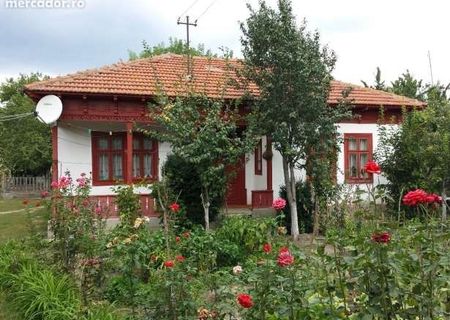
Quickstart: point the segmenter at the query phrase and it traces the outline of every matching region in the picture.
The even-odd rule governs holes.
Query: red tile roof
[[[97,94],[143,96],[154,96],[162,89],[168,96],[175,96],[185,91],[186,86],[191,85],[198,92],[202,92],[211,97],[221,97],[233,99],[241,97],[245,93],[244,89],[240,89],[230,82],[230,79],[237,80],[235,68],[239,68],[242,64],[241,60],[235,59],[226,60],[218,58],[194,57],[192,62],[193,68],[193,81],[188,81],[186,75],[186,59],[183,55],[165,54],[159,56],[118,63],[96,69],[89,70],[34,83],[27,85],[25,89],[27,93],[54,94]],[[328,103],[335,105],[342,96],[342,91],[349,87],[352,88],[349,98],[354,105],[381,106],[423,106],[424,102],[381,91],[332,80]],[[259,94],[256,85],[250,83],[249,88],[252,94]]]

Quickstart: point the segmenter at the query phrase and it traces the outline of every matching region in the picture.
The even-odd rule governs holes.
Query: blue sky
[[[83,0],[83,9],[42,9],[32,8],[10,9],[5,7],[8,0],[0,0],[0,80],[23,73],[38,71],[54,76],[102,66],[128,58],[128,50],[140,50],[142,39],[153,45],[172,37],[185,38],[185,28],[176,25],[177,18],[191,3],[196,3],[187,13],[192,17],[197,17],[212,3],[211,8],[198,20],[198,27],[192,29],[193,44],[202,43],[216,52],[221,45],[233,50],[236,56],[240,56],[240,33],[238,21],[244,21],[248,13],[244,0]],[[430,76],[427,53],[430,49],[435,81],[450,82],[450,72],[447,16],[450,6],[446,1],[432,0],[427,1],[383,0],[374,1],[354,0],[317,0],[311,1],[293,0],[294,10],[298,19],[307,18],[310,29],[318,29],[322,36],[323,43],[329,45],[339,56],[334,74],[337,79],[358,84],[361,79],[372,81],[377,66],[381,67],[383,76],[387,81],[392,80],[407,69],[419,78],[430,81]],[[253,5],[258,0],[249,0]],[[272,5],[274,0],[268,1]]]

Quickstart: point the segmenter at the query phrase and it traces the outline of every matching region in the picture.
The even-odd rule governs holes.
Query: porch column
[[[269,191],[271,191],[273,182],[272,181],[272,160],[273,156],[272,147],[272,140],[270,136],[266,136],[266,150],[267,156],[266,154],[267,168],[267,185],[266,189]]]
[[[132,183],[132,166],[133,144],[133,123],[131,122],[127,122],[126,125],[126,163],[125,170],[126,168],[125,177],[125,181],[128,185]]]
[[[52,175],[51,179],[53,183],[53,181],[58,181],[58,129],[57,125],[56,125],[51,128],[51,132],[52,152]]]

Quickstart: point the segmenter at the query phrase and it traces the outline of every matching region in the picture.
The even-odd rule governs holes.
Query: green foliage
[[[85,311],[82,305],[82,297],[75,283],[70,275],[60,273],[42,263],[35,255],[34,246],[30,247],[28,243],[10,242],[0,247],[0,289],[4,295],[9,307],[20,315],[22,319],[28,320],[41,319],[56,319],[61,320],[68,319],[95,320],[99,319],[112,320],[121,319],[109,304],[97,303]]]
[[[209,210],[212,199],[218,197],[223,199],[226,189],[226,185],[229,174],[226,168],[238,162],[245,153],[253,149],[256,142],[252,132],[248,130],[242,133],[239,127],[239,121],[243,120],[236,107],[231,106],[221,99],[210,99],[204,94],[197,94],[190,90],[185,94],[170,100],[167,96],[161,96],[159,103],[150,106],[150,116],[162,129],[158,130],[154,129],[147,133],[161,141],[170,142],[174,154],[182,158],[194,167],[199,175],[201,186],[201,193],[197,196],[201,197],[205,217],[205,227],[209,230]]]
[[[153,46],[149,45],[145,40],[142,42],[143,50],[138,53],[129,50],[129,59],[133,60],[141,58],[146,58],[163,54],[168,53],[180,54],[184,54],[188,53],[186,45],[184,41],[180,39],[170,37],[168,46],[163,42]],[[206,50],[204,44],[199,44],[197,48],[189,47],[189,56],[199,56],[216,57],[218,54],[213,54],[210,49]],[[224,49],[224,56],[232,58],[234,52]]]
[[[261,249],[264,243],[266,243],[268,238],[275,232],[275,228],[277,225],[277,220],[270,218],[262,218],[258,219],[247,216],[239,216],[235,217],[227,217],[223,222],[221,226],[216,233],[217,239],[227,240],[233,243],[240,248],[244,256]]]
[[[366,88],[372,88],[378,90],[386,91],[387,87],[386,89],[385,81],[381,80],[381,71],[379,67],[376,68],[375,82],[373,86],[369,86],[367,82],[362,80],[361,81]]]
[[[391,129],[385,126],[379,126],[380,139],[377,150],[376,157],[383,169],[385,175],[389,181],[387,186],[391,197],[395,203],[390,203],[395,206],[401,195],[412,189],[419,188],[441,194],[450,177],[450,106],[447,101],[430,101],[428,106],[424,111],[403,112],[403,123],[400,129]]]
[[[195,165],[174,154],[172,154],[167,157],[163,167],[163,173],[167,179],[169,188],[174,198],[178,197],[177,201],[184,210],[186,221],[181,218],[181,226],[189,227],[192,224],[203,224],[204,222],[203,209],[200,196],[202,185],[201,187],[200,173],[196,169]],[[223,190],[225,187],[219,183],[211,186],[216,190],[211,191],[214,196],[211,200],[210,213],[210,220],[214,221],[218,213],[223,202]]]
[[[393,87],[388,90],[394,93],[407,97],[424,101],[427,88],[423,85],[422,80],[418,80],[413,77],[407,69],[406,73],[403,73],[398,79],[391,83]]]
[[[55,249],[55,262],[60,263],[67,270],[73,270],[80,259],[88,259],[97,258],[100,254],[98,244],[102,239],[106,223],[102,216],[105,212],[94,203],[89,201],[90,185],[90,180],[87,176],[83,174],[74,182],[68,171],[65,175],[60,178],[57,186],[53,185],[52,198],[48,204],[52,209],[52,218],[50,221],[50,225],[54,238],[52,244]]]
[[[10,170],[14,175],[38,175],[47,173],[51,164],[51,140],[50,129],[47,125],[42,123],[35,117],[31,116],[21,119],[9,121],[0,121],[0,167],[4,166]],[[10,78],[0,85],[0,117],[33,112],[35,108],[34,102],[24,94],[24,85],[49,78],[38,73],[33,73],[29,75],[21,75],[16,79]]]
[[[120,186],[113,188],[117,195],[117,204],[121,223],[120,226],[126,228],[131,228],[134,224],[135,221],[140,215],[141,217],[140,210],[139,194],[135,193],[133,185],[128,185],[124,186]]]
[[[311,33],[307,31],[305,21],[298,27],[292,11],[291,0],[280,0],[278,4],[278,10],[269,8],[265,2],[261,1],[256,11],[249,5],[250,15],[245,24],[240,24],[243,35],[241,40],[245,62],[244,76],[258,85],[260,93],[255,109],[257,114],[254,125],[272,137],[275,149],[280,152],[283,158],[283,167],[288,200],[295,206],[295,182],[294,169],[303,168],[316,180],[331,179],[330,175],[318,175],[313,169],[315,165],[307,166],[313,162],[318,163],[326,161],[330,153],[338,149],[337,144],[335,123],[350,115],[342,106],[330,108],[327,103],[332,71],[336,60],[334,53],[327,48],[321,46],[319,32]],[[295,218],[292,218],[292,235],[298,237],[298,224]]]

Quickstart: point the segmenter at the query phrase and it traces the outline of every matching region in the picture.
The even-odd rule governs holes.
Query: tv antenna
[[[429,64],[431,79],[431,84],[434,85],[433,72],[432,68],[431,55],[429,49],[428,51],[428,56]]]
[[[197,25],[197,18],[192,24],[189,19],[189,15],[187,15],[185,21],[181,21],[181,17],[179,17],[177,21],[177,25],[186,25],[186,44],[187,64],[187,74],[188,78],[192,78],[192,69],[190,55],[190,39],[189,34],[190,26],[196,27]]]

